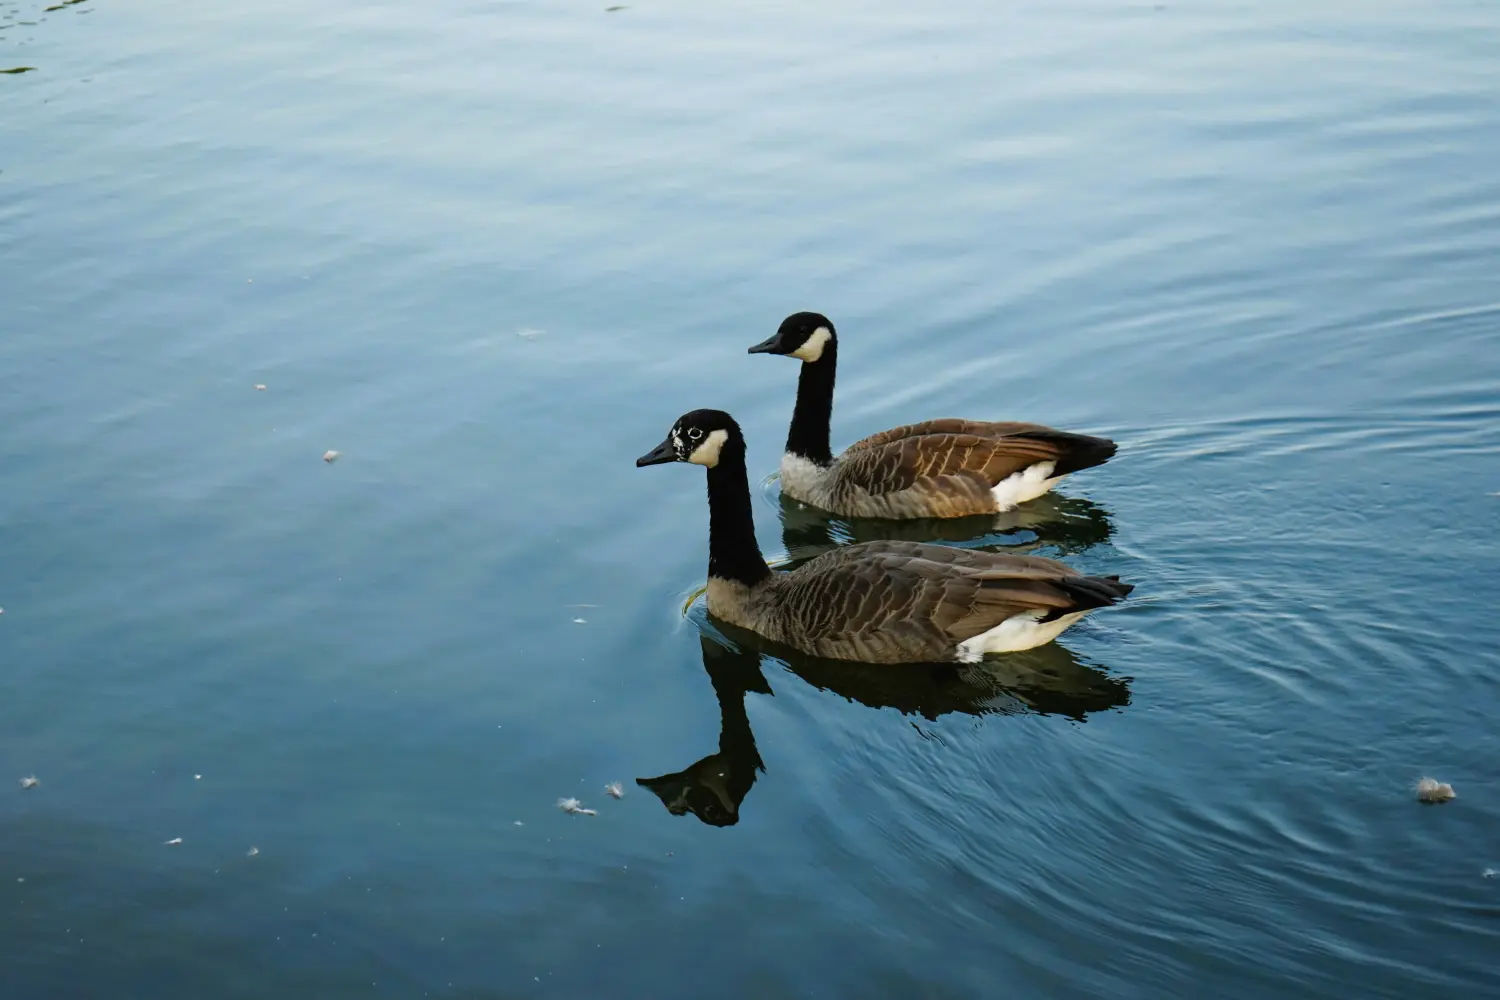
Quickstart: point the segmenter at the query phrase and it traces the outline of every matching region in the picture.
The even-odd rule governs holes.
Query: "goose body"
[[[1013,556],[910,541],[875,541],[836,548],[791,571],[773,572],[764,561],[755,538],[743,436],[734,420],[722,411],[700,410],[682,416],[661,446],[636,461],[638,466],[683,461],[707,466],[710,513],[710,559],[707,592],[708,610],[718,618],[814,656],[877,663],[975,661],[990,653],[1024,650],[1050,642],[1086,613],[1122,600],[1133,588],[1114,577],[1087,577],[1061,562],[1034,556]]]
[[[1106,462],[1117,450],[1113,440],[1057,430],[1040,424],[941,419],[900,426],[857,441],[836,458],[830,451],[830,424],[836,372],[837,338],[830,320],[818,313],[797,313],[787,318],[772,338],[750,349],[750,353],[773,353],[794,357],[803,362],[795,408],[780,469],[782,490],[795,499],[843,516],[898,519],[965,516],[1006,511],[1046,493],[1066,475]]]

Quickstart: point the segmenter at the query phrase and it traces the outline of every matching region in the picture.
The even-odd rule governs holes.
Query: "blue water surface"
[[[1499,995],[1500,734],[1500,7],[1468,0],[1331,3],[641,2],[215,3],[0,0],[0,183],[0,997],[11,998],[557,997],[1470,998]],[[870,537],[908,537],[1050,555],[1136,583],[1132,598],[1044,648],[963,671],[871,669],[768,654],[703,612],[707,517],[700,469],[632,467],[686,409],[727,408],[746,427],[761,546],[778,561]],[[744,354],[798,308],[833,316],[843,342],[834,444],[928,416],[1034,420],[1118,439],[1121,453],[1006,524],[851,524],[781,499],[773,475],[796,387],[793,363]],[[1411,787],[1425,773],[1455,785],[1454,803],[1420,807]],[[564,815],[555,801],[575,795],[598,816]]]

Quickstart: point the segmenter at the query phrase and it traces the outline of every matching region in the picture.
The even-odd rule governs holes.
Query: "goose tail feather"
[[[1055,581],[1055,585],[1073,600],[1072,606],[1053,610],[1039,620],[1048,621],[1069,614],[1111,606],[1120,602],[1134,590],[1134,585],[1120,581],[1117,575],[1104,576],[1078,576],[1066,577]]]

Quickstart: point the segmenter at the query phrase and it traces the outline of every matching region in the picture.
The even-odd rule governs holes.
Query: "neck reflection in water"
[[[752,651],[743,651],[704,635],[700,636],[703,663],[717,698],[721,720],[719,749],[682,770],[652,778],[637,778],[635,783],[654,792],[674,816],[690,812],[709,825],[724,827],[738,823],[739,807],[764,767],[757,750],[744,703],[747,693],[773,694],[760,669],[760,656]]]
[[[974,664],[869,665],[811,657],[767,642],[753,633],[713,619],[712,626],[729,638],[700,635],[703,663],[718,702],[721,723],[719,750],[676,772],[635,781],[657,795],[672,815],[691,813],[707,825],[722,827],[738,823],[740,807],[764,768],[748,718],[745,699],[749,693],[774,694],[761,668],[762,651],[774,658],[770,661],[818,688],[877,709],[890,708],[931,721],[953,713],[969,715],[1054,714],[1081,721],[1090,713],[1119,709],[1130,703],[1129,679],[1114,677],[1079,660],[1069,649],[1056,643]]]

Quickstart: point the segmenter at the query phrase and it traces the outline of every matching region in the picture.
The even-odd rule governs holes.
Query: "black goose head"
[[[637,467],[675,462],[687,462],[712,468],[717,465],[722,451],[727,444],[743,445],[743,437],[739,426],[729,414],[723,411],[708,409],[698,409],[685,414],[676,421],[664,441],[651,451],[636,460]]]
[[[806,362],[815,362],[821,359],[829,345],[836,341],[836,333],[833,324],[826,316],[815,312],[798,312],[787,317],[779,327],[777,333],[763,342],[748,349],[751,354],[763,353],[790,356]]]

